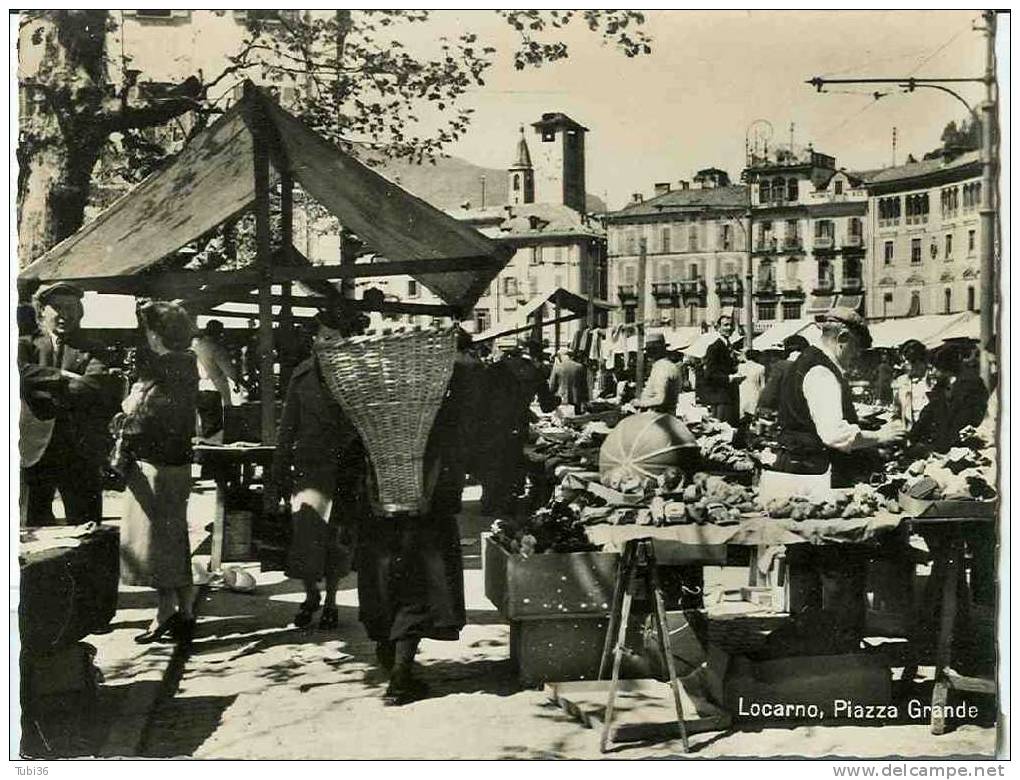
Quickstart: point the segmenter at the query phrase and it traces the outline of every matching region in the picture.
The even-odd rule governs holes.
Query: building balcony
[[[658,301],[668,301],[677,297],[677,292],[675,284],[668,282],[658,282],[652,284],[652,296]]]
[[[777,252],[779,247],[778,241],[775,237],[769,236],[760,236],[755,242],[754,247],[754,251],[763,253],[770,252]]]
[[[843,248],[863,248],[863,236],[858,234],[849,234],[844,237],[842,244]]]
[[[618,295],[621,303],[625,305],[629,303],[636,303],[638,298],[636,285],[632,284],[618,285]]]
[[[813,239],[813,249],[833,249],[835,244],[834,237],[829,235],[815,235]]]
[[[861,278],[857,277],[845,277],[842,282],[842,292],[849,292],[853,293],[861,291],[863,288],[863,282]]]
[[[705,281],[700,279],[680,281],[676,283],[676,287],[685,305],[693,303],[704,302],[707,297],[707,287]]]
[[[793,298],[800,298],[804,297],[804,291],[802,283],[799,279],[790,279],[783,282],[781,286],[782,294],[784,297]]]
[[[774,296],[777,292],[777,285],[774,279],[759,279],[755,284],[755,294],[759,296]]]
[[[802,239],[798,236],[788,236],[783,238],[782,245],[783,250],[798,250],[802,249]]]
[[[817,295],[830,295],[835,293],[836,289],[834,279],[828,278],[826,279],[819,279],[817,280],[813,289],[813,293]]]
[[[716,280],[716,290],[720,298],[740,298],[743,294],[743,281],[737,276],[728,276]]]

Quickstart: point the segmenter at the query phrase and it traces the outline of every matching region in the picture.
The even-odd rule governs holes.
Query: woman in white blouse
[[[894,419],[900,420],[908,432],[916,422],[921,412],[928,403],[928,394],[931,388],[929,380],[929,367],[927,350],[922,343],[916,340],[910,340],[901,347],[901,352],[908,365],[908,371],[896,378],[893,383],[893,405]]]

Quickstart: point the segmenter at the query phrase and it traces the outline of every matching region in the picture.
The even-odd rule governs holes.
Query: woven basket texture
[[[378,490],[378,510],[385,514],[420,514],[426,510],[430,497],[426,493],[423,474],[425,448],[437,413],[444,398],[453,370],[456,353],[456,336],[453,328],[331,340],[316,345],[316,351],[328,389],[358,430],[373,466]]]

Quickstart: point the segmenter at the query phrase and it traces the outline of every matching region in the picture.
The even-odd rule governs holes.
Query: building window
[[[667,253],[671,251],[671,233],[670,228],[666,227],[661,230],[661,239],[660,248],[663,253]]]
[[[476,333],[482,333],[489,329],[491,325],[491,320],[490,311],[487,309],[476,309],[475,312]]]
[[[833,239],[835,230],[834,227],[834,222],[831,220],[817,220],[815,223],[815,237],[822,238]]]
[[[731,226],[727,224],[720,225],[719,236],[719,240],[720,248],[724,250],[728,250],[732,249],[732,233]]]
[[[980,206],[981,200],[981,186],[980,182],[974,182],[963,186],[963,204],[964,212],[969,212],[974,210]]]
[[[901,213],[901,200],[898,196],[879,199],[879,227],[893,226],[898,224]]]
[[[968,231],[968,255],[972,256],[975,252],[976,248],[976,231],[972,229]]]
[[[786,289],[798,289],[800,286],[799,271],[799,261],[795,258],[791,258],[787,260],[785,268],[785,277]]]
[[[917,238],[911,239],[911,265],[920,265],[922,261],[921,239]]]
[[[689,227],[688,235],[689,241],[688,245],[690,251],[698,251],[699,236],[698,235],[698,225],[692,223]]]
[[[628,231],[626,235],[626,254],[632,255],[636,254],[636,235],[634,231]]]
[[[555,132],[551,129],[543,128],[541,135],[542,142],[551,142],[555,140]]]
[[[759,184],[759,203],[767,203],[771,198],[771,187],[769,179],[763,179]]]
[[[409,280],[407,284],[407,298],[417,298],[419,293],[418,292],[418,284],[416,280]]]
[[[697,264],[693,263],[689,265],[689,280],[696,281],[699,277],[699,268]]]
[[[773,302],[767,303],[758,303],[758,319],[761,321],[772,321],[776,319],[776,313],[777,305]]]
[[[823,291],[830,291],[835,288],[834,271],[832,264],[828,259],[819,259],[817,265],[817,289]]]
[[[782,305],[783,315],[784,320],[794,320],[801,318],[802,302],[798,301],[784,301]]]
[[[792,178],[787,181],[787,200],[793,202],[798,201],[798,179]]]
[[[914,290],[911,294],[910,306],[906,316],[911,317],[918,316],[922,313],[920,292]]]
[[[859,218],[853,217],[848,220],[848,235],[859,243],[862,236],[862,222]]]
[[[944,291],[944,313],[947,314],[951,313],[952,309],[952,292],[950,288],[946,288]]]
[[[959,187],[950,187],[941,189],[941,207],[942,217],[946,219],[955,217],[958,213],[959,201]],[[967,196],[967,191],[965,186],[965,199]]]
[[[883,297],[883,317],[889,317],[889,309],[891,308],[893,301],[893,294],[890,292],[886,292]]]
[[[927,223],[929,212],[929,199],[927,193],[921,193],[907,196],[906,209],[906,220],[907,224],[920,224]]]
[[[564,260],[564,247],[560,246],[556,246],[554,252],[554,261],[561,264]]]
[[[513,179],[513,189],[515,192],[520,190],[520,174],[514,174]]]
[[[529,261],[530,265],[538,265],[542,263],[542,246],[531,247]]]
[[[503,291],[505,295],[515,297],[518,293],[518,288],[517,279],[514,277],[505,277],[503,280]]]
[[[968,286],[967,291],[967,307],[969,311],[975,311],[977,307],[976,306],[976,301],[975,286]]]
[[[950,260],[952,256],[953,246],[953,238],[952,234],[945,234],[945,259]]]
[[[834,183],[834,194],[838,196],[843,194],[843,179],[837,179]]]

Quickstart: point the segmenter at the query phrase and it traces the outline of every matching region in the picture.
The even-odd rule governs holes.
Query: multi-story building
[[[584,136],[588,130],[562,113],[547,113],[533,125],[536,165],[523,129],[507,172],[510,203],[505,205],[473,208],[469,203],[448,213],[514,250],[514,254],[476,304],[473,317],[475,333],[522,325],[520,308],[560,287],[579,295],[606,298],[605,229],[584,212],[585,182]],[[361,284],[380,288],[388,300],[423,303],[439,303],[439,299],[408,276],[361,280]],[[383,321],[425,324],[423,315],[391,315],[380,317]],[[560,329],[561,340],[569,339],[581,322],[565,322]],[[553,319],[553,311],[537,312],[545,322]]]
[[[864,174],[869,200],[870,265],[867,270],[867,310],[869,317],[880,318],[977,311],[983,303],[980,299],[980,239],[981,165],[977,151],[955,155],[950,154]]]
[[[609,263],[608,284],[620,307],[614,315],[617,323],[635,322],[639,294],[644,296],[645,320],[675,327],[694,326],[713,321],[723,306],[740,306],[743,299],[743,274],[747,245],[743,220],[747,210],[747,187],[731,184],[725,172],[714,167],[697,172],[693,185],[682,180],[676,189],[666,182],[655,184],[655,195],[647,200],[637,193],[626,207],[607,216]],[[640,243],[643,238],[646,245],[646,271],[644,290],[637,290]]]
[[[759,332],[778,322],[817,314],[838,305],[863,310],[868,245],[863,227],[867,221],[868,195],[859,176],[837,168],[835,158],[807,148],[779,147],[750,155],[744,177],[750,188],[753,238],[752,255],[755,330]]]

